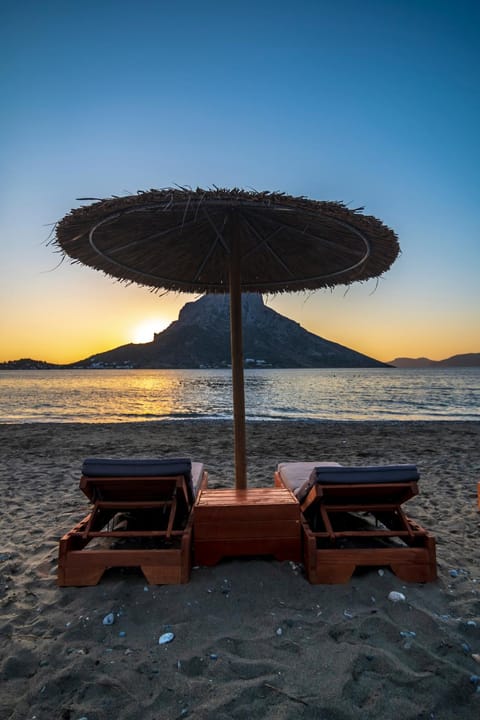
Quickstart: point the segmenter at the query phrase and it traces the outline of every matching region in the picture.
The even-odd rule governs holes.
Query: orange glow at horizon
[[[74,362],[132,342],[150,342],[154,332],[161,332],[176,319],[185,303],[197,300],[199,296],[177,293],[160,297],[142,288],[111,283],[99,274],[83,271],[79,284],[74,282],[80,271],[76,268],[63,268],[61,274],[38,276],[32,285],[31,293],[10,306],[0,318],[1,343],[0,362],[28,358],[60,364]],[[338,293],[323,293],[311,298],[297,295],[264,297],[266,305],[277,312],[299,323],[305,330],[387,363],[397,357],[427,357],[433,360],[441,360],[457,354],[478,352],[480,335],[477,309],[473,308],[468,312],[455,307],[451,299],[434,311],[429,303],[409,304],[403,291],[395,298],[395,288],[384,285],[381,294],[372,297],[361,288],[352,288],[346,297]]]
[[[142,322],[134,328],[131,334],[131,342],[138,344],[147,343],[153,341],[154,335],[159,333],[166,329],[166,328],[170,323],[170,321],[163,319],[150,319]]]
[[[10,325],[3,339],[0,355],[0,361],[16,360],[22,358],[28,358],[61,364],[73,362],[130,343],[143,343],[152,341],[155,332],[161,332],[178,317],[178,312],[173,311],[170,318],[165,311],[161,320],[143,320],[137,316],[134,322],[125,323],[104,313],[95,322],[63,323],[43,326],[39,333],[33,320],[29,326]],[[426,333],[422,324],[383,324],[378,318],[366,327],[358,323],[344,322],[338,317],[318,318],[315,323],[301,317],[296,318],[305,329],[330,341],[335,342],[381,361],[388,362],[397,357],[427,357],[433,360],[441,360],[458,354],[478,352],[478,338],[474,338],[468,328],[461,328],[451,321],[442,326],[436,333]]]

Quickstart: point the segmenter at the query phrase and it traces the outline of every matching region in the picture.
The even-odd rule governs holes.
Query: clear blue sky
[[[59,257],[45,244],[51,224],[77,205],[77,197],[108,197],[171,184],[269,189],[320,199],[342,200],[382,219],[398,233],[403,254],[383,279],[349,288],[268,299],[270,305],[318,334],[384,360],[401,355],[439,357],[480,350],[480,2],[467,0],[338,0],[255,2],[72,1],[0,2],[1,107],[0,114],[0,360],[31,357],[55,361],[72,360],[131,341],[144,323],[161,330],[191,296],[174,295],[158,298],[145,289],[119,286],[94,271],[65,263],[55,269]]]

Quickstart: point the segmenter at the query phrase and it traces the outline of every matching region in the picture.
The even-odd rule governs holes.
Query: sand
[[[420,495],[408,503],[409,514],[435,533],[437,541],[438,581],[424,585],[403,583],[386,569],[381,576],[376,568],[357,573],[346,586],[309,585],[300,566],[264,558],[227,560],[212,568],[194,568],[189,585],[147,586],[138,571],[110,570],[98,586],[90,588],[57,588],[56,577],[58,539],[88,512],[88,502],[78,488],[80,466],[85,457],[183,455],[202,460],[209,471],[211,487],[232,485],[232,433],[230,423],[170,422],[108,425],[50,424],[0,425],[1,506],[0,587],[0,718],[7,720],[87,720],[266,719],[343,720],[385,718],[440,720],[480,717],[480,615],[480,526],[476,490],[480,475],[480,423],[250,423],[248,431],[250,485],[271,485],[276,462],[292,459],[326,459],[355,464],[415,462],[421,471]],[[394,604],[387,596],[392,589],[404,593],[407,601]],[[168,645],[158,645],[160,634],[172,630],[176,638]],[[116,623],[106,627],[101,620],[113,611]],[[402,637],[401,632],[416,632],[416,637]]]

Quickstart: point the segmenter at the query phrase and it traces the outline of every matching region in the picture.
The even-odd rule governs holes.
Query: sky
[[[383,361],[402,356],[442,359],[459,353],[480,352],[480,4],[475,0],[377,0],[218,1],[86,0],[0,0],[0,361],[29,357],[54,362],[70,362],[129,342],[146,341],[177,318],[180,307],[197,296],[172,293],[161,297],[142,287],[126,287],[89,268],[70,264],[48,243],[58,221],[85,197],[101,198],[172,186],[227,187],[279,191],[320,200],[339,200],[379,218],[398,234],[402,254],[383,278],[336,289],[264,297],[269,306],[317,334]]]

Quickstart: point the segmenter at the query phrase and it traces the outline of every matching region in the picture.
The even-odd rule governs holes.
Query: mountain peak
[[[196,301],[190,302],[184,305],[179,314],[178,322],[186,324],[195,325],[199,323],[211,325],[221,319],[229,318],[230,298],[228,294],[209,294],[203,296]],[[242,296],[242,314],[244,321],[247,319],[253,321],[260,316],[265,309],[263,298],[260,293],[244,293]]]
[[[181,309],[178,319],[162,332],[157,334],[152,342],[139,345],[130,344],[95,356],[95,363],[105,363],[109,366],[126,364],[139,368],[194,368],[227,367],[231,364],[230,347],[230,322],[229,309],[230,299],[228,295],[209,294],[187,304]],[[244,293],[242,297],[242,313],[243,341],[245,364],[250,367],[301,368],[317,367],[321,368],[338,367],[387,367],[384,363],[308,332],[297,323],[266,306],[261,295],[256,293]],[[91,358],[83,362],[88,364]]]

